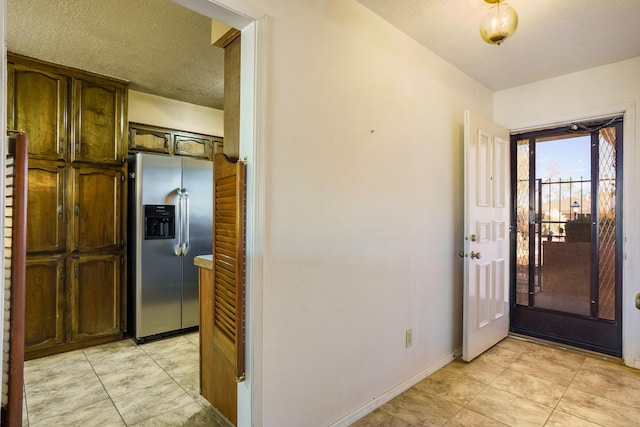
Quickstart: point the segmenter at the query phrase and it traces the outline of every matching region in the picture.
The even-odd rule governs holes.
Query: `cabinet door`
[[[113,250],[122,248],[121,235],[121,218],[122,212],[121,191],[123,174],[119,168],[105,168],[75,165],[73,169],[73,203],[72,201],[74,219],[73,226],[73,251]]]
[[[169,154],[171,151],[171,133],[158,130],[149,129],[142,127],[136,127],[130,126],[129,139],[129,148],[133,150],[156,152]]]
[[[71,261],[72,277],[69,295],[69,311],[71,322],[71,332],[70,341],[81,341],[108,335],[120,334],[120,327],[121,309],[120,305],[121,261],[121,256],[116,254],[109,254],[105,255],[74,256]]]
[[[25,316],[25,351],[31,351],[55,346],[64,343],[64,297],[65,263],[64,257],[29,257],[26,263]]]
[[[210,158],[211,146],[211,139],[209,138],[192,135],[184,135],[176,134],[174,143],[175,147],[175,154],[180,155],[204,158]]]
[[[61,75],[36,69],[18,64],[9,64],[8,65],[7,88],[7,125],[9,129],[19,130],[29,134],[29,154],[31,158],[56,159],[64,159],[67,143],[66,111],[67,103],[67,78]]]
[[[65,228],[66,216],[64,200],[65,194],[65,168],[61,165],[57,165],[53,162],[33,160],[29,161],[28,174],[27,234],[27,253],[42,252],[63,252],[66,246],[65,242],[66,238]]]
[[[119,164],[123,162],[124,151],[123,140],[124,104],[123,100],[124,90],[116,87],[105,86],[81,80],[74,80],[74,101],[73,105],[74,117],[74,135],[72,161]]]

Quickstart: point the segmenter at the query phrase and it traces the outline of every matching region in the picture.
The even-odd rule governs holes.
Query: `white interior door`
[[[509,220],[508,212],[509,188],[509,152],[508,148],[509,136],[508,130],[465,110],[464,144],[465,150],[465,196],[464,252],[460,253],[464,257],[463,360],[470,361],[507,336],[509,328]]]

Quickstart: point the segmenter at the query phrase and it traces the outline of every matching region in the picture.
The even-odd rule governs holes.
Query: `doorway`
[[[242,90],[240,150],[240,157],[247,159],[250,165],[247,183],[247,251],[253,253],[261,253],[264,240],[264,216],[260,206],[264,206],[265,194],[264,187],[255,184],[264,181],[264,130],[265,126],[264,103],[264,81],[265,69],[264,34],[265,20],[263,13],[250,6],[242,5],[241,12],[237,10],[238,6],[233,1],[221,0],[171,0],[194,11],[240,29],[247,42],[243,47],[241,70]],[[260,336],[254,334],[262,328],[248,328],[246,355],[252,362],[255,358],[256,362],[251,364],[251,371],[247,376],[247,381],[238,386],[240,412],[238,425],[251,425],[255,422],[260,423],[262,410],[260,373],[261,367],[261,346],[251,344],[261,342]],[[261,281],[262,259],[258,257],[247,262],[247,286],[248,290],[246,319],[247,325],[261,320],[260,304],[253,305],[253,301],[259,301],[261,297]],[[3,38],[6,30],[6,23],[0,23],[0,27]],[[3,9],[6,13],[6,0],[0,0]],[[3,109],[6,104],[4,93],[1,97]],[[0,122],[4,123],[6,114],[2,114]],[[6,64],[6,57],[2,60]]]
[[[622,353],[622,311],[621,307],[622,275],[622,192],[616,190],[622,188],[622,116],[602,120],[577,123],[562,127],[511,135],[512,218],[511,331],[518,333],[620,357]]]

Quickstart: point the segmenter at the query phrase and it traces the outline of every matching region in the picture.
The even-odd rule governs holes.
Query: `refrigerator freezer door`
[[[183,263],[183,296],[182,329],[199,325],[199,309],[198,270],[194,263],[194,256],[212,254],[212,220],[213,198],[213,162],[183,158],[183,174],[182,179],[183,191],[188,193],[189,216],[185,231],[189,230],[189,235],[185,236],[188,247],[186,255],[182,257]]]
[[[176,217],[176,237],[172,239],[144,239],[144,205],[174,205],[178,216],[178,195],[177,190],[181,188],[181,158],[143,154],[139,153],[135,156],[137,160],[136,175],[136,207],[136,250],[137,254],[136,279],[136,339],[181,328],[181,300],[182,294],[181,265],[183,257],[176,255],[180,227],[177,225],[180,218]]]

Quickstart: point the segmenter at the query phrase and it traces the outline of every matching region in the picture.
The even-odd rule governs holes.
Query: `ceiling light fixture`
[[[502,0],[483,0],[491,5],[489,12],[480,23],[480,34],[483,40],[490,44],[500,45],[503,41],[514,33],[518,24],[518,16],[514,9]]]

